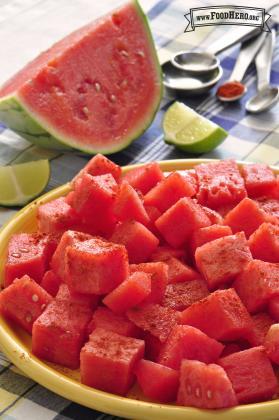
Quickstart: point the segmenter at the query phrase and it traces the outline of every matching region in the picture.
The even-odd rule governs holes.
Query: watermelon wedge
[[[160,101],[162,91],[161,72],[152,38],[145,15],[136,0],[130,0],[129,2],[107,15],[79,29],[57,43],[23,68],[0,88],[0,120],[20,135],[35,144],[56,149],[75,148],[92,154],[97,153],[109,154],[123,149],[147,129],[154,117]]]

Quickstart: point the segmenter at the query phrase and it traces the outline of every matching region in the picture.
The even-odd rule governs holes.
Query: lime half
[[[165,139],[165,142],[173,145],[184,151],[191,153],[203,153],[211,151],[215,148],[227,137],[228,133],[221,127],[202,116],[184,104],[179,102],[176,102],[171,105],[165,114],[163,120],[163,127]]]
[[[20,206],[24,205],[42,193],[48,183],[50,175],[50,166],[48,160],[40,160],[8,166],[0,167],[0,206]]]

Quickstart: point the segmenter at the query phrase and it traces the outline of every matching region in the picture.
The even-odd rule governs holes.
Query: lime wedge
[[[8,166],[0,167],[0,206],[20,206],[24,205],[39,195],[45,188],[48,183],[50,175],[50,166],[48,160],[40,160]]]
[[[179,102],[174,102],[169,108],[165,114],[163,120],[163,128],[166,143],[171,144],[184,151],[191,153],[203,153],[211,151],[215,148],[227,137],[228,133],[221,127],[202,116],[184,104]]]

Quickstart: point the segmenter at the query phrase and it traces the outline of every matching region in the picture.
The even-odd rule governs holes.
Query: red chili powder
[[[244,92],[245,88],[243,84],[239,82],[234,81],[232,82],[227,82],[220,86],[217,91],[217,96],[228,98],[231,98],[240,95]]]

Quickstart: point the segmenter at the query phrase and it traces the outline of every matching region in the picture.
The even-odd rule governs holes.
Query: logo
[[[226,5],[222,6],[215,6],[209,7],[191,8],[189,13],[184,15],[188,23],[184,32],[189,32],[194,31],[196,27],[219,25],[233,25],[248,26],[259,27],[263,31],[270,32],[270,28],[268,27],[267,22],[271,15],[267,13],[264,8],[258,8],[238,6],[233,6]]]

